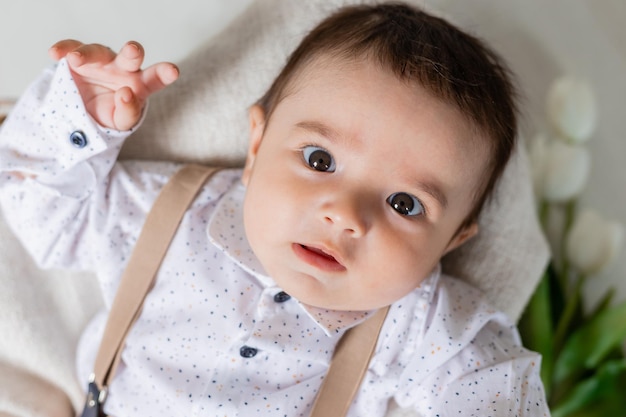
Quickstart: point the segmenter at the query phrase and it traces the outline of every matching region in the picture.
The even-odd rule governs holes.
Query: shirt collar
[[[246,238],[243,223],[243,204],[245,193],[245,186],[238,181],[234,186],[225,193],[218,203],[208,223],[207,232],[210,241],[220,249],[233,261],[259,281],[263,287],[278,287],[272,278],[268,276],[260,262],[253,252]],[[323,309],[299,303],[305,312],[329,337],[333,336],[359,324],[372,315],[374,311],[343,311]],[[432,294],[439,276],[441,268],[438,264],[433,272],[416,290],[420,304],[429,305],[432,298]]]
[[[260,262],[253,252],[246,238],[243,221],[243,206],[245,191],[245,186],[238,180],[222,197],[218,202],[215,209],[208,222],[207,231],[209,240],[224,252],[230,258],[247,272],[255,277],[265,287],[275,286],[274,281],[268,276]]]

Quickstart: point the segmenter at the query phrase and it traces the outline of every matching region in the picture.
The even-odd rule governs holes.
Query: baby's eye
[[[425,211],[423,206],[419,200],[416,197],[404,192],[399,192],[391,195],[387,198],[387,203],[395,210],[402,215],[407,216],[417,216],[423,214]]]
[[[316,146],[310,145],[303,148],[303,157],[306,163],[312,168],[318,171],[327,172],[335,172],[335,163],[334,159],[330,153],[324,149]]]

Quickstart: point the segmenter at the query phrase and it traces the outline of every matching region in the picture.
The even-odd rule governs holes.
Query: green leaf
[[[554,382],[558,384],[571,376],[594,368],[616,347],[626,338],[626,301],[614,307],[609,308],[601,312],[595,317],[572,334],[567,340],[555,364],[554,373]]]
[[[623,393],[619,392],[620,380],[626,378],[626,359],[621,359],[607,362],[602,365],[595,374],[581,382],[571,390],[567,396],[557,405],[551,409],[552,417],[561,417],[572,416],[572,414],[587,409],[585,413],[580,414],[587,416],[591,409],[596,409],[600,403],[605,408],[609,407],[626,413],[626,399]],[[615,415],[615,414],[599,414],[605,416]]]
[[[549,391],[553,365],[554,361],[554,349],[553,345],[554,337],[554,326],[550,319],[551,315],[551,302],[550,279],[549,272],[546,272],[541,280],[521,318],[518,326],[524,345],[528,348],[541,354],[542,355],[541,376],[546,391],[546,395],[549,395]]]

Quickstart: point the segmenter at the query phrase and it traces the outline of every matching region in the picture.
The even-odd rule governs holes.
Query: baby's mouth
[[[332,255],[328,254],[321,249],[316,248],[303,245],[300,245],[305,249],[311,251],[331,261],[337,262],[337,261]]]
[[[330,272],[335,272],[344,271],[346,268],[342,264],[335,256],[321,248],[299,244],[293,244],[292,249],[298,257],[307,263],[319,269]]]

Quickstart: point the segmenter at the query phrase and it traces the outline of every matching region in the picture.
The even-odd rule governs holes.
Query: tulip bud
[[[622,225],[616,222],[607,221],[594,211],[585,210],[576,217],[566,239],[566,254],[571,264],[582,273],[586,275],[593,275],[599,273],[615,259],[622,246],[624,237],[624,230]]]
[[[581,146],[570,145],[559,141],[550,141],[545,144],[542,169],[543,177],[536,180],[540,190],[540,195],[546,200],[550,202],[565,202],[577,196],[581,193],[587,182],[589,175],[591,162],[589,153],[587,149]]]
[[[596,126],[597,112],[597,108],[595,96],[593,90],[589,84],[582,80],[571,77],[563,77],[555,81],[550,88],[547,97],[547,112],[549,120],[559,133],[569,140],[576,143],[581,143],[589,139]]]

